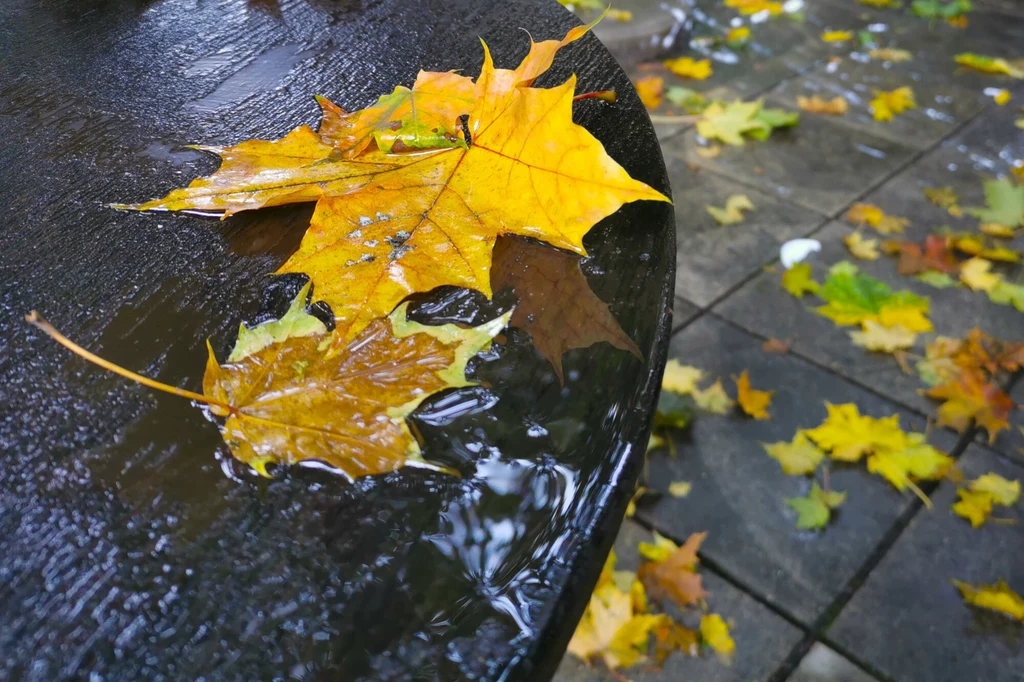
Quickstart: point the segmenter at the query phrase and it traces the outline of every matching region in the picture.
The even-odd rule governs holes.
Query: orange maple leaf
[[[990,442],[994,441],[999,431],[1009,428],[1008,416],[1014,407],[1014,401],[994,383],[985,381],[975,373],[964,371],[956,382],[945,383],[928,390],[925,394],[930,397],[945,401],[938,409],[938,418],[937,422],[939,426],[948,425],[961,433],[969,426],[972,419],[980,426],[988,430]]]
[[[753,389],[750,383],[748,373],[745,369],[740,376],[734,378],[737,388],[737,401],[744,412],[755,419],[764,420],[771,418],[767,409],[770,405],[774,391],[764,391]]]
[[[639,200],[669,201],[663,194],[634,179],[606,153],[600,142],[571,119],[575,77],[552,89],[532,88],[534,80],[549,68],[558,49],[584,35],[590,26],[571,29],[564,39],[532,43],[528,55],[515,70],[497,69],[484,44],[484,63],[470,94],[469,79],[452,73],[421,73],[411,90],[398,89],[364,111],[348,114],[321,98],[324,114],[321,134],[304,125],[277,141],[250,141],[228,148],[206,147],[224,158],[219,171],[161,199],[124,208],[222,211],[225,216],[240,211],[295,202],[318,201],[311,223],[298,249],[277,271],[306,273],[335,315],[336,343],[345,345],[375,319],[388,315],[405,296],[447,285],[473,288],[489,296],[492,247],[499,234],[516,234],[540,239],[562,249],[585,255],[582,239],[593,225],[626,203]]]
[[[694,570],[698,561],[697,553],[708,533],[693,533],[684,544],[662,561],[647,562],[639,568],[637,576],[643,583],[650,595],[656,598],[668,598],[683,606],[696,603],[708,595],[702,584],[702,577]]]

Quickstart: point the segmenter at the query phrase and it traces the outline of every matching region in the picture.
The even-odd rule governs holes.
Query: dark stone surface
[[[941,682],[970,679],[1009,682],[1024,680],[1024,625],[1003,616],[966,606],[950,579],[987,585],[1004,578],[1015,591],[1024,593],[1024,566],[1019,559],[1024,540],[1021,508],[996,508],[1000,517],[1017,519],[1017,524],[989,524],[977,529],[949,511],[956,498],[954,483],[945,482],[933,497],[934,510],[920,512],[828,630],[826,636],[892,679],[904,682]],[[1024,469],[999,458],[983,448],[972,445],[958,463],[968,479],[993,471],[1009,478],[1024,479]]]
[[[722,153],[714,159],[704,159],[696,153],[697,139],[696,130],[689,130],[672,138],[665,145],[666,156],[677,156],[730,178],[823,214],[832,215],[857,198],[866,189],[894,172],[912,156],[913,150],[909,147],[876,137],[817,116],[802,116],[798,128],[775,130],[768,144],[751,140],[741,147],[723,145]],[[785,103],[768,98],[766,106],[779,106]]]
[[[876,682],[876,679],[825,645],[819,642],[815,644],[788,678],[789,682]]]
[[[225,220],[115,212],[105,203],[151,198],[216,168],[216,160],[180,146],[276,137],[317,117],[316,92],[352,110],[413,79],[418,69],[477,71],[485,37],[499,66],[516,65],[529,47],[522,26],[539,39],[560,37],[577,22],[553,2],[507,4],[325,0],[40,2],[12,0],[0,8],[0,199],[6,209],[0,253],[0,402],[5,408],[0,424],[0,585],[0,679],[301,679],[311,680],[546,679],[589,595],[639,470],[667,341],[674,278],[672,212],[667,204],[631,205],[589,234],[593,287],[637,342],[649,364],[602,344],[566,356],[564,388],[522,335],[509,331],[504,345],[474,364],[485,386],[449,392],[424,405],[413,420],[427,456],[461,470],[462,479],[411,469],[350,484],[323,472],[297,468],[269,482],[234,469],[214,425],[198,409],[88,367],[21,321],[35,307],[75,340],[113,360],[175,385],[199,390],[208,336],[221,354],[240,323],[256,312],[267,277],[293,250],[309,217],[308,206]],[[540,85],[560,83],[576,70],[581,91],[616,88],[620,103],[581,102],[575,115],[634,176],[669,191],[655,136],[626,76],[590,35],[567,49]]]
[[[760,340],[708,314],[673,336],[669,357],[706,371],[706,382],[720,376],[731,395],[736,395],[731,378],[748,369],[753,388],[775,391],[768,420],[758,421],[736,414],[725,416],[698,414],[689,430],[675,435],[676,456],[660,451],[649,458],[649,488],[664,492],[673,480],[687,480],[694,486],[687,498],[662,497],[653,507],[639,507],[639,518],[677,539],[699,531],[710,531],[703,549],[709,558],[738,581],[810,626],[846,585],[902,512],[907,510],[913,499],[910,493],[901,494],[882,479],[868,474],[863,465],[831,467],[830,487],[848,492],[848,500],[824,532],[797,531],[794,512],[785,504],[785,498],[807,495],[810,479],[786,475],[759,444],[791,440],[797,429],[818,426],[826,416],[825,403],[856,403],[863,414],[880,417],[898,413],[899,408],[793,356],[764,353]],[[901,426],[923,431],[924,421],[901,412]],[[944,434],[934,436],[932,442],[943,451],[952,448],[953,440]]]
[[[793,351],[923,414],[932,413],[935,403],[917,392],[925,386],[916,375],[904,373],[892,355],[868,351],[853,344],[848,334],[857,327],[839,327],[831,320],[816,313],[815,309],[825,302],[809,294],[798,300],[780,287],[780,271],[762,273],[714,309],[716,313],[759,335],[790,340]],[[895,290],[908,290],[931,299],[929,317],[937,331],[919,336],[912,352],[922,356],[926,342],[938,335],[962,338],[971,328],[978,327],[998,338],[1010,340],[1020,338],[1021,316],[1012,308],[994,304],[982,293],[959,287],[938,289],[897,273],[895,258],[883,254],[877,261],[859,261],[850,255],[842,239],[854,229],[846,223],[832,222],[813,237],[822,242],[822,251],[813,255],[812,261],[816,279],[823,282],[830,266],[842,260],[854,261],[861,271],[890,285]],[[880,236],[870,234],[873,230],[868,229],[863,231],[865,237]],[[914,215],[897,213],[893,207],[893,215]],[[879,205],[890,211],[887,204]]]
[[[760,268],[778,257],[778,248],[787,240],[804,236],[827,220],[824,216],[750,188],[708,171],[694,171],[675,147],[669,144],[665,157],[670,180],[676,191],[674,196],[677,220],[676,294],[703,306],[709,305]],[[755,206],[738,225],[719,225],[706,209],[708,205],[723,208],[729,195],[745,194]]]
[[[700,569],[705,589],[711,594],[707,599],[711,611],[719,614],[730,624],[731,634],[736,642],[736,655],[732,666],[725,666],[717,660],[712,652],[706,651],[697,659],[673,653],[661,671],[639,667],[621,671],[627,678],[636,682],[657,682],[665,680],[698,680],[702,682],[761,682],[767,679],[782,663],[789,652],[801,637],[800,631],[759,603],[721,578],[705,565]],[[651,534],[635,522],[627,519],[623,524],[615,544],[618,559],[617,568],[634,571],[639,565],[638,542],[652,542]],[[617,679],[608,672],[600,662],[589,667],[567,653],[554,678],[554,682],[612,682]],[[700,621],[691,614],[683,623],[694,628]]]
[[[1024,379],[1018,379],[1009,392],[1018,409],[1012,411],[1009,418],[1010,428],[999,433],[991,446],[996,451],[1008,458],[1024,464],[1024,410],[1020,406],[1024,405]],[[980,431],[977,437],[978,441],[987,444],[991,442],[987,432]]]

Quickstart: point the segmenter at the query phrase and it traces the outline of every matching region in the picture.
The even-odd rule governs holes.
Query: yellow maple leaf
[[[925,395],[945,402],[938,407],[937,422],[939,426],[950,426],[959,432],[965,431],[973,420],[980,426],[988,431],[991,443],[1001,430],[1009,428],[1008,418],[1014,406],[1013,400],[997,385],[972,372],[963,372],[956,381],[938,385],[928,390]]]
[[[826,31],[821,34],[821,40],[825,42],[843,42],[851,40],[855,34],[851,31],[834,30],[836,31]]]
[[[852,255],[861,260],[875,260],[879,257],[878,244],[878,239],[864,239],[858,230],[844,237],[844,241]]]
[[[752,202],[746,195],[738,194],[734,194],[727,197],[725,208],[720,208],[708,205],[706,209],[719,225],[730,225],[742,222],[745,216],[743,212],[752,210],[755,208]]]
[[[927,317],[927,309],[912,305],[887,304],[882,307],[877,316],[878,323],[885,327],[895,327],[899,326],[911,332],[917,333],[933,331],[934,327]]]
[[[774,16],[780,15],[783,11],[783,3],[770,0],[725,0],[724,5],[727,7],[737,9],[741,14],[748,15],[756,14],[765,11]]]
[[[820,285],[812,279],[812,266],[808,263],[797,263],[783,273],[781,285],[784,289],[797,298],[801,297],[806,293],[815,293],[820,289]]]
[[[1014,78],[1024,78],[1024,70],[1018,63],[1012,64],[1003,58],[996,58],[970,53],[962,53],[954,56],[954,60],[957,64],[983,73],[1008,75]]]
[[[973,605],[1002,613],[1014,619],[1024,622],[1024,599],[1012,590],[1006,582],[1000,581],[993,585],[987,585],[976,586],[953,579],[953,584],[958,588],[966,602]]]
[[[993,96],[993,100],[997,105],[1002,106],[1006,105],[1011,99],[1011,95],[1009,91],[1005,89],[999,89]]]
[[[772,397],[775,391],[762,391],[751,388],[748,373],[745,369],[738,378],[734,377],[738,392],[737,401],[744,412],[755,419],[764,420],[771,418],[767,410],[770,405]]]
[[[714,414],[726,414],[732,409],[734,402],[727,394],[719,377],[712,385],[702,390],[695,390],[693,393],[694,400],[698,407]]]
[[[1003,278],[998,274],[989,272],[992,266],[991,261],[978,257],[974,257],[961,264],[959,278],[974,291],[990,291],[996,287]]]
[[[812,113],[835,115],[844,115],[848,110],[848,101],[840,95],[827,101],[816,94],[811,97],[799,96],[796,99],[798,107],[802,110]]]
[[[664,79],[660,77],[648,75],[641,78],[634,82],[634,86],[641,101],[648,110],[655,110],[663,103],[664,83]]]
[[[898,350],[905,349],[912,347],[916,339],[917,334],[900,325],[888,327],[872,320],[864,320],[862,324],[862,330],[849,333],[854,344],[871,350],[892,353]]]
[[[712,68],[710,59],[695,60],[690,57],[680,57],[675,59],[667,60],[662,64],[672,73],[680,77],[698,80],[705,80],[712,75]]]
[[[849,221],[857,225],[867,224],[882,234],[902,233],[909,223],[908,219],[888,215],[880,208],[871,204],[857,203],[849,209],[846,216]]]
[[[375,113],[364,127],[362,113],[356,120],[358,145],[338,147],[335,140],[354,133],[325,112],[329,135],[324,136],[303,125],[278,141],[249,141],[229,148],[211,148],[224,159],[219,171],[161,199],[133,207],[139,209],[222,211],[226,215],[255,208],[305,201],[318,202],[311,223],[298,249],[277,272],[309,274],[321,298],[334,310],[337,342],[345,345],[373,320],[388,315],[405,296],[447,284],[475,289],[489,296],[491,251],[498,233],[525,235],[583,255],[582,237],[594,224],[628,202],[645,199],[668,201],[662,194],[633,179],[607,155],[599,141],[571,119],[576,77],[552,88],[532,88],[533,80],[546,71],[560,48],[584,35],[590,27],[572,28],[564,39],[531,43],[529,54],[515,70],[497,69],[486,46],[480,75],[473,84],[471,101],[452,106],[409,94],[395,111],[416,110],[416,116],[449,119],[440,136],[423,134],[422,124],[392,113]],[[386,153],[381,130],[407,133],[402,148],[428,143],[439,146],[414,153]],[[467,88],[464,76],[433,74],[457,84],[460,102]],[[453,111],[469,117],[466,126],[450,121]],[[365,149],[352,159],[346,156],[365,142]]]
[[[803,432],[822,448],[831,451],[830,455],[832,459],[848,462],[856,462],[866,453],[880,449],[901,450],[907,446],[906,434],[899,427],[897,414],[882,420],[860,415],[857,405],[852,403],[838,404],[825,403],[828,415],[825,421],[817,427]]]
[[[682,365],[677,359],[671,359],[666,365],[661,388],[682,395],[690,394],[697,390],[697,384],[704,376],[703,371],[695,367]]]
[[[959,516],[966,519],[976,528],[984,524],[992,511],[993,501],[992,495],[986,492],[976,492],[961,488],[957,492],[960,499],[952,505],[952,511]]]
[[[1010,506],[1017,503],[1021,494],[1021,484],[1019,480],[1012,481],[994,473],[988,473],[969,483],[970,490],[976,493],[982,493],[991,495],[993,502],[1005,506]]]
[[[779,462],[785,474],[801,476],[813,473],[826,454],[810,440],[805,433],[798,431],[791,442],[779,442],[771,444],[761,443],[771,457]]]
[[[688,496],[692,489],[692,484],[689,482],[680,480],[671,482],[668,487],[668,491],[671,496],[677,498],[684,498]]]
[[[653,543],[641,542],[638,545],[638,551],[641,557],[654,562],[660,562],[665,560],[679,549],[678,545],[670,539],[660,535],[657,531],[653,531]]]
[[[743,26],[731,29],[726,33],[725,40],[728,43],[741,43],[747,41],[751,35],[750,27]]]
[[[1015,236],[1015,229],[1011,227],[997,223],[983,223],[979,225],[979,230],[985,234],[998,238],[1011,239]]]
[[[731,664],[735,650],[735,643],[730,634],[730,628],[719,614],[706,614],[701,617],[700,630],[703,643],[715,651],[721,661],[726,665]]]
[[[891,121],[895,115],[900,114],[909,109],[913,109],[917,107],[912,89],[910,87],[904,86],[888,92],[876,90],[874,92],[875,98],[871,100],[870,105],[872,109],[873,116],[876,121]]]
[[[891,48],[878,48],[869,50],[869,56],[873,59],[884,61],[897,62],[909,61],[913,59],[913,55],[907,50]]]

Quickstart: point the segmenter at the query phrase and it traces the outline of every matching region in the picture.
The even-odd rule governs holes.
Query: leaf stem
[[[166,384],[133,372],[102,358],[83,348],[66,337],[35,311],[31,312],[25,316],[26,321],[44,332],[57,342],[75,354],[93,364],[145,386],[161,391],[206,404],[219,409],[215,411],[220,417],[236,412],[235,408],[227,404],[212,399],[204,395]]]
[[[589,99],[599,99],[609,103],[615,103],[617,99],[617,95],[615,90],[604,90],[591,92],[578,95],[573,98],[573,102]]]

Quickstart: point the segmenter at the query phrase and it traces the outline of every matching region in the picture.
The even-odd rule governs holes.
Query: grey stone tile
[[[1008,393],[1018,407],[1011,414],[1009,418],[1010,426],[1009,430],[1000,431],[991,447],[1007,458],[1024,464],[1024,378],[1020,378]],[[989,438],[987,432],[979,432],[977,440],[983,443],[989,443]]]
[[[960,164],[969,164],[978,172],[999,175],[1008,173],[1015,162],[1024,159],[1024,130],[1015,127],[1014,122],[1021,117],[1020,107],[1024,104],[1024,95],[1004,107],[992,106],[968,125],[954,137],[942,145],[942,150],[961,155]]]
[[[629,69],[641,62],[660,59],[678,49],[688,40],[687,23],[692,19],[691,10],[696,0],[618,0],[614,4],[614,9],[632,12],[632,18],[628,21],[618,21],[606,18],[594,28],[594,33],[624,68]],[[585,22],[593,21],[602,10],[579,12],[580,19]]]
[[[970,679],[997,682],[1024,681],[1024,626],[1001,615],[966,606],[950,579],[989,584],[1004,578],[1018,593],[1024,593],[1024,564],[1019,560],[1024,541],[1024,515],[1019,505],[1011,509],[999,508],[999,516],[1018,519],[1016,524],[989,524],[977,529],[949,511],[956,498],[954,483],[945,482],[933,497],[934,510],[921,510],[828,630],[826,636],[875,669],[902,682],[951,682]],[[1010,478],[1024,478],[1024,470],[977,446],[971,446],[958,463],[969,479],[993,471]]]
[[[926,386],[915,375],[904,373],[892,355],[868,351],[853,344],[848,334],[855,327],[839,327],[813,310],[824,302],[811,294],[797,300],[780,287],[780,272],[764,272],[713,308],[716,313],[761,336],[788,340],[793,351],[923,414],[934,412],[935,403],[917,392]],[[842,260],[852,261],[865,273],[886,283],[896,290],[908,290],[931,299],[929,318],[937,331],[920,335],[912,352],[923,356],[925,344],[937,335],[962,338],[972,328],[979,327],[997,338],[1009,340],[1021,338],[1022,316],[1012,308],[991,303],[983,293],[959,287],[937,289],[897,272],[895,258],[883,254],[877,261],[858,261],[851,257],[842,239],[854,229],[845,223],[833,222],[813,236],[822,242],[822,252],[813,254],[812,261],[817,281],[823,281],[830,266]],[[894,215],[915,215],[911,213],[897,213],[894,207]],[[889,210],[889,204],[881,203],[882,208]]]
[[[818,67],[806,75],[787,80],[770,92],[772,100],[783,100],[791,107],[797,107],[797,97],[819,96],[827,100],[842,95],[850,105],[846,115],[828,117],[834,122],[862,129],[872,134],[921,149],[928,148],[981,111],[992,100],[980,92],[959,88],[951,84],[948,74],[936,82],[920,78],[920,72],[933,73],[932,69],[922,68],[914,62],[891,64],[872,60],[865,63],[850,58]],[[875,121],[870,104],[877,90],[890,91],[903,86],[912,87],[918,108],[905,111],[887,122]],[[823,114],[804,114],[804,119]]]
[[[713,159],[703,159],[696,153],[697,139],[695,130],[688,130],[665,143],[665,153],[681,155],[684,159],[808,208],[829,215],[834,214],[909,160],[914,152],[912,148],[828,121],[821,117],[804,116],[797,127],[775,131],[770,139],[764,142],[751,141],[740,147],[724,146],[721,154]]]
[[[974,0],[973,4],[977,10],[1000,13],[1016,17],[1024,18],[1024,4],[1017,0]]]
[[[800,631],[744,593],[716,575],[706,567],[701,567],[705,589],[711,593],[707,600],[713,612],[720,614],[731,625],[731,634],[736,642],[735,659],[731,667],[724,666],[710,652],[697,659],[676,653],[670,657],[661,671],[639,667],[623,671],[624,676],[635,682],[662,682],[666,680],[699,680],[703,682],[755,682],[767,680],[801,638]],[[615,550],[618,557],[618,568],[636,569],[639,563],[637,546],[640,541],[651,542],[651,534],[627,518],[616,540]],[[598,662],[589,668],[573,656],[566,654],[554,678],[554,682],[613,682],[617,679]]]
[[[769,354],[761,350],[761,341],[707,314],[673,336],[669,357],[705,370],[708,377],[722,377],[732,396],[736,394],[730,378],[748,369],[753,388],[775,390],[769,420],[759,421],[736,415],[699,414],[688,431],[675,435],[676,456],[658,452],[650,457],[648,487],[664,492],[673,480],[691,481],[693,488],[687,498],[662,497],[655,505],[639,507],[637,516],[664,534],[680,538],[699,531],[710,531],[703,551],[716,566],[809,626],[839,594],[912,499],[866,471],[863,465],[831,467],[830,487],[848,492],[848,500],[829,527],[819,533],[795,529],[795,516],[784,499],[808,494],[810,479],[785,475],[775,460],[769,457],[760,444],[791,440],[798,429],[815,427],[827,417],[825,403],[856,403],[863,414],[880,417],[898,413],[898,407],[792,355]],[[901,426],[923,430],[923,420],[901,413]],[[953,440],[940,431],[931,442],[947,451]]]
[[[876,679],[822,643],[816,643],[802,660],[799,665],[788,679],[789,682],[876,682]]]
[[[739,184],[720,175],[706,171],[694,171],[677,149],[669,145],[666,151],[666,163],[674,193],[677,233],[676,294],[703,306],[708,305],[764,265],[777,258],[779,246],[787,240],[806,235],[828,219],[822,215]],[[723,207],[728,197],[734,194],[745,194],[756,207],[747,213],[742,223],[731,225],[718,225],[706,209],[708,205]]]
[[[672,327],[673,331],[680,329],[688,323],[699,314],[701,309],[689,301],[686,300],[677,295],[675,298],[673,308],[673,318]]]

